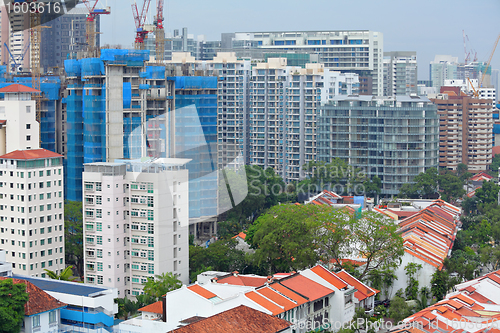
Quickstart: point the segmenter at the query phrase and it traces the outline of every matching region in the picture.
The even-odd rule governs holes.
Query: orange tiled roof
[[[31,150],[19,150],[13,151],[4,155],[0,156],[0,158],[4,159],[23,160],[39,159],[50,158],[62,157],[62,155],[55,153],[45,149],[35,149]]]
[[[348,287],[347,283],[340,278],[336,275],[320,265],[318,265],[310,269],[313,272],[340,290]]]
[[[275,282],[268,286],[272,289],[278,292],[295,301],[299,305],[303,305],[301,304],[307,303],[307,299],[306,299],[301,295],[294,291],[282,285],[277,282]]]
[[[12,279],[14,284],[26,284],[26,291],[29,295],[29,299],[25,306],[25,315],[28,316],[45,312],[60,308],[66,307],[67,304],[61,302],[30,282],[21,279],[4,277],[0,277],[0,280]]]
[[[217,283],[224,284],[226,283],[232,285],[248,286],[257,287],[263,286],[267,281],[267,278],[264,277],[254,276],[236,275],[232,274],[230,275],[223,276],[216,279]]]
[[[217,295],[213,293],[208,290],[197,284],[195,284],[188,287],[187,288],[193,292],[207,299],[214,298],[212,297],[217,297]]]
[[[242,232],[239,233],[239,234],[232,237],[232,239],[234,239],[238,237],[242,238],[244,241],[246,237],[246,233]]]
[[[281,294],[274,290],[269,287],[264,287],[256,290],[257,293],[262,295],[277,304],[283,307],[284,307],[284,311],[287,311],[298,306],[297,302],[294,302],[287,298],[281,295]]]
[[[35,89],[19,84],[12,84],[10,85],[0,89],[0,93],[40,93],[41,91]]]
[[[209,333],[220,332],[243,333],[275,333],[280,332],[288,328],[291,324],[283,319],[277,318],[242,305],[237,307],[191,324],[177,329],[171,332],[178,333]]]
[[[277,315],[284,312],[284,308],[280,306],[274,302],[266,298],[262,295],[254,291],[246,292],[245,296],[253,301],[271,312],[272,312],[272,315]]]
[[[361,282],[346,272],[346,271],[343,270],[335,274],[341,278],[341,279],[358,290],[358,295],[355,295],[358,300],[360,301],[372,296],[376,295],[379,291],[371,288]]]
[[[289,288],[298,293],[307,297],[309,301],[314,301],[333,293],[334,291],[319,284],[299,274],[297,274],[287,278],[282,279],[276,282]]]
[[[156,302],[146,306],[139,309],[137,310],[143,312],[147,312],[159,314],[163,314],[163,302],[161,301],[157,301],[159,302]]]

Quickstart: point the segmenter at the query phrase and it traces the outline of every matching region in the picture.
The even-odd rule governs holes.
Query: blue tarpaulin
[[[129,82],[124,82],[123,85],[123,108],[125,109],[129,109],[131,105],[132,90],[131,83]]]
[[[493,133],[496,134],[500,134],[500,124],[494,124],[493,127]]]
[[[217,89],[217,77],[175,77],[175,89]]]

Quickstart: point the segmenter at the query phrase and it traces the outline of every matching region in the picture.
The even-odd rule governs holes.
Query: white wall
[[[436,269],[435,267],[421,260],[406,252],[402,258],[402,263],[395,272],[396,277],[397,275],[397,280],[395,280],[393,285],[392,290],[389,290],[389,296],[390,300],[400,288],[404,290],[407,286],[407,277],[406,273],[405,268],[408,263],[413,263],[422,265],[422,267],[417,273],[417,278],[419,282],[419,289],[423,287],[428,287],[430,290],[432,275],[435,273]]]

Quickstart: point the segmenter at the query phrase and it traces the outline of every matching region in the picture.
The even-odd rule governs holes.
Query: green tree
[[[69,281],[75,281],[77,280],[74,276],[73,278],[73,273],[72,268],[74,267],[70,265],[63,270],[58,274],[57,274],[53,271],[47,269],[43,269],[47,274],[49,278],[58,280]]]
[[[243,251],[236,249],[236,240],[230,239],[228,240],[220,240],[213,243],[207,248],[199,246],[190,246],[189,252],[190,264],[190,277],[193,282],[196,278],[197,274],[201,273],[202,269],[209,267],[213,270],[227,272],[238,271],[243,273],[243,271],[246,265],[245,254]]]
[[[493,175],[497,175],[500,165],[500,154],[497,154],[493,157],[492,162],[490,165],[490,168],[491,172]]]
[[[382,182],[380,178],[376,175],[370,179],[366,180],[363,184],[365,189],[365,194],[371,196],[375,197],[375,202],[377,202],[376,198],[377,199],[378,195],[380,195],[382,187]]]
[[[72,264],[76,269],[78,276],[83,276],[83,260],[84,256],[83,249],[83,223],[82,202],[72,201],[66,201],[64,206],[65,240],[65,256],[66,264]]]
[[[404,299],[400,297],[396,296],[391,300],[390,306],[388,310],[388,313],[389,317],[393,319],[395,323],[397,323],[401,321],[405,318],[412,314],[410,309],[408,305]]]
[[[326,209],[328,207],[320,207],[313,205],[297,205],[287,204],[272,207],[269,211],[259,217],[249,229],[247,235],[246,240],[255,250],[254,257],[258,266],[265,264],[269,266],[270,273],[281,272],[287,272],[293,270],[297,271],[311,266],[316,263],[318,259],[318,255],[314,241],[314,232],[318,224],[311,216]]]
[[[118,313],[116,314],[117,318],[122,318],[126,320],[132,315],[137,312],[138,308],[138,303],[133,301],[129,299],[125,296],[124,298],[116,298],[115,297],[114,302],[118,304]]]
[[[495,180],[492,180],[488,181],[483,181],[482,187],[477,190],[476,189],[475,195],[478,201],[479,205],[483,205],[492,204],[498,203],[498,194],[500,190],[500,186],[497,185]]]
[[[437,301],[442,300],[446,295],[450,287],[450,276],[448,272],[444,270],[438,268],[432,276],[431,283],[431,294],[435,297]]]
[[[161,275],[155,275],[155,278],[149,278],[145,284],[143,290],[144,294],[152,298],[156,301],[160,300],[162,296],[173,290],[179,289],[182,285],[182,282],[178,280],[176,276],[175,276],[170,272],[166,273],[162,273]]]
[[[419,282],[417,276],[419,271],[422,267],[422,265],[413,263],[408,263],[404,268],[406,272],[407,278],[407,286],[405,290],[406,299],[409,300],[417,300],[418,296],[419,288]]]
[[[403,185],[400,190],[399,197],[406,198],[418,198],[420,195],[424,198],[429,198],[435,195],[438,189],[439,183],[439,174],[437,168],[428,168],[425,172],[421,173],[414,178],[414,183],[412,184],[408,183]]]
[[[26,290],[26,285],[23,283],[18,283],[14,284],[12,279],[0,280],[0,333],[16,333],[20,332],[22,322],[24,318],[25,310],[25,303],[29,300],[29,296]]]
[[[452,201],[461,198],[465,194],[465,190],[463,189],[464,183],[461,179],[450,171],[446,170],[443,174],[439,175],[438,179],[439,185],[440,190],[442,190],[442,194],[441,198],[445,201]]]

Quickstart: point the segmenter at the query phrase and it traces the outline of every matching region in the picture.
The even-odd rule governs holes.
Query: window
[[[40,327],[40,315],[35,315],[32,320],[33,326],[33,328]],[[30,109],[30,106],[28,106],[27,105],[27,110],[28,108],[29,107]]]
[[[30,129],[31,128],[31,124],[26,124],[26,129]]]
[[[96,236],[97,240],[97,243],[98,245],[102,245],[102,236]]]
[[[98,249],[96,250],[97,254],[96,253],[97,257],[98,258],[102,258],[102,249]]]
[[[102,191],[102,183],[100,182],[98,182],[94,185],[96,185],[96,191]]]
[[[57,320],[57,313],[56,311],[53,311],[49,312],[49,324],[51,323],[55,323]]]
[[[98,262],[97,265],[97,270],[99,271],[103,271],[103,263]]]
[[[26,107],[26,113],[31,113],[31,106],[29,105],[27,106]],[[35,325],[32,326],[37,327]]]
[[[103,277],[101,276],[97,276],[97,283],[99,284],[103,284]]]
[[[102,224],[101,222],[97,222],[96,225],[96,231],[102,231]]]

